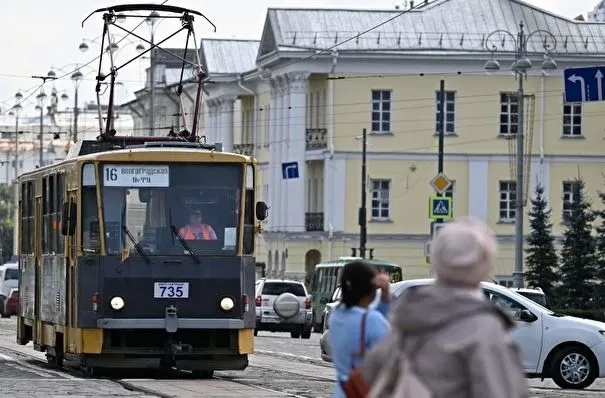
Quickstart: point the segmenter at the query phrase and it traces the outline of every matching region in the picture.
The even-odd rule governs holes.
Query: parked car
[[[18,306],[19,294],[18,288],[13,288],[10,293],[9,297],[5,300],[4,305],[3,314],[4,314],[8,317],[12,316],[13,315],[17,315]]]
[[[5,312],[6,304],[6,300],[10,297],[12,289],[18,288],[18,283],[19,271],[17,263],[6,263],[0,267],[0,316],[4,318],[11,316]]]
[[[481,282],[481,289],[488,299],[508,311],[519,326],[510,332],[520,348],[524,370],[528,378],[552,378],[557,385],[566,389],[583,389],[591,385],[595,379],[605,377],[605,323],[563,315],[552,311],[508,288],[493,283]],[[391,285],[391,291],[396,298],[413,288],[432,284],[434,279],[418,279],[399,282]],[[329,328],[322,335],[320,340],[321,356],[323,360],[331,362],[331,353],[329,343]],[[372,306],[377,305],[379,298],[378,294]]]
[[[298,338],[309,339],[311,335],[312,323],[312,313],[311,298],[302,282],[290,280],[271,280],[261,279],[256,282],[256,296],[255,300],[256,308],[256,326],[254,334],[257,335],[258,331],[285,332],[290,332],[292,338]]]

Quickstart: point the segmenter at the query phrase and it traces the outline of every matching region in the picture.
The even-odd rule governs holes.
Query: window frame
[[[568,180],[562,181],[562,213],[561,215],[562,223],[565,224],[569,223],[572,214],[573,204],[576,198],[575,197],[576,191],[579,186],[579,182]],[[566,186],[570,187],[570,191],[566,191]],[[567,199],[565,195],[569,195]]]
[[[375,179],[370,179],[370,219],[373,221],[387,221],[391,220],[391,195],[392,179],[387,179],[377,178]],[[381,203],[385,200],[379,196],[379,193],[383,191],[382,186],[379,190],[375,189],[375,183],[381,184],[385,183],[388,185],[387,192],[387,199],[386,197],[387,207],[386,205],[387,216],[383,216],[381,211],[386,210]],[[378,202],[378,207],[375,208],[374,203],[376,199]],[[374,217],[374,210],[378,210],[378,215]],[[373,197],[375,192],[379,192],[377,198]]]
[[[509,92],[503,91],[499,93],[500,97],[499,102],[500,108],[500,112],[499,131],[498,135],[504,137],[512,137],[516,136],[518,131],[519,125],[519,114],[520,114],[517,92]],[[503,116],[506,115],[507,122],[503,124]],[[503,127],[505,124],[507,127],[506,132],[503,132]],[[516,112],[511,111],[513,106],[516,106]],[[507,97],[507,101],[505,103],[503,100],[505,95]],[[503,108],[505,106],[507,107],[506,112],[503,112]],[[516,119],[513,123],[512,119]]]
[[[445,90],[445,124],[444,135],[456,135],[456,101],[457,91],[453,90]],[[440,92],[438,89],[436,92],[436,102],[435,106],[436,118],[436,135],[440,134]],[[448,105],[452,104],[453,110],[448,110]],[[452,121],[448,121],[448,115],[452,115]],[[447,98],[452,94],[453,99]],[[451,124],[451,131],[447,129]]]
[[[371,133],[376,135],[385,134],[392,134],[392,112],[393,90],[389,89],[371,89],[371,117],[370,119]],[[378,114],[378,120],[374,121],[375,114]],[[388,121],[384,120],[384,115],[388,115]],[[388,109],[384,109],[384,104],[388,104]],[[379,98],[375,100],[375,94],[378,94]],[[375,124],[378,124],[378,129],[375,129]],[[388,99],[384,98],[388,92]],[[378,105],[378,109],[374,109],[376,104]],[[384,129],[386,122],[388,129]]]
[[[563,102],[563,111],[562,126],[561,135],[564,137],[583,137],[583,108],[582,103],[567,103]],[[575,128],[579,128],[579,134],[575,134]],[[576,118],[579,118],[579,124],[574,123]],[[566,123],[566,118],[569,118],[569,123]],[[579,110],[579,114],[575,113],[578,108]],[[566,128],[570,128],[568,132],[566,132]],[[566,112],[567,109],[570,112]]]
[[[516,218],[516,181],[506,180],[499,180],[498,183],[498,195],[499,199],[498,204],[498,217],[499,223],[514,223]],[[508,184],[508,189],[505,191],[502,190],[503,184]],[[507,212],[508,217],[502,217],[502,211]],[[507,199],[502,199],[503,192],[507,194]],[[507,203],[506,209],[503,209],[502,205],[504,202]],[[514,200],[510,197],[514,195]],[[510,216],[514,214],[513,218]]]

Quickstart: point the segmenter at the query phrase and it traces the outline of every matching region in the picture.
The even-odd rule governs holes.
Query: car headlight
[[[123,299],[121,297],[117,296],[115,297],[113,297],[110,302],[111,307],[115,310],[120,310],[124,307],[125,303]]]
[[[233,299],[229,297],[223,297],[225,298],[221,299],[220,304],[221,308],[225,311],[229,311],[233,308],[235,304]]]

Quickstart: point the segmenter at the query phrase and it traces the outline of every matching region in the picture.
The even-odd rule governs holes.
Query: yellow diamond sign
[[[430,182],[430,184],[438,194],[442,194],[450,187],[452,183],[443,173],[438,173]]]

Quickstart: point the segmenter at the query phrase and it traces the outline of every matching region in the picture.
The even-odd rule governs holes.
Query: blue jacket
[[[338,380],[346,380],[349,373],[353,366],[358,367],[361,362],[360,358],[353,356],[359,351],[360,343],[360,334],[361,318],[366,309],[355,306],[348,309],[342,304],[335,308],[329,319],[329,338],[331,349],[332,361],[336,371],[337,379]],[[381,302],[373,309],[368,309],[368,314],[366,318],[366,333],[365,340],[366,352],[370,349],[378,342],[389,332],[390,328],[389,324],[386,318],[390,308],[390,304]],[[337,380],[334,397],[335,398],[346,398]]]

